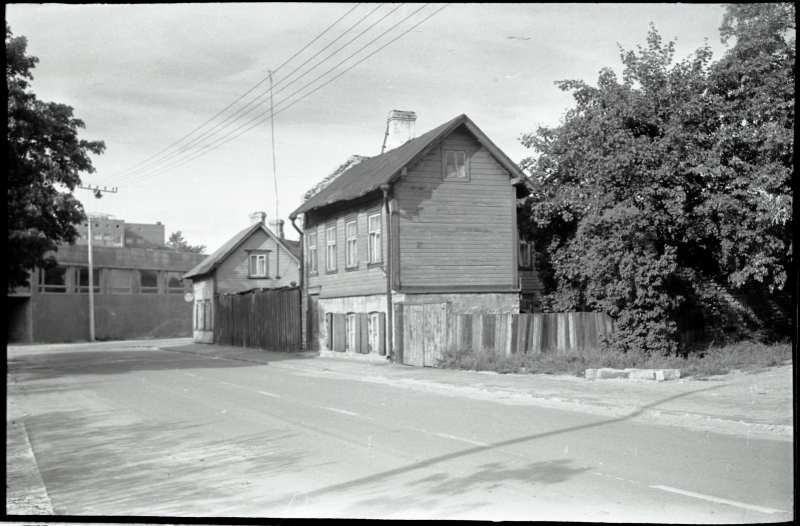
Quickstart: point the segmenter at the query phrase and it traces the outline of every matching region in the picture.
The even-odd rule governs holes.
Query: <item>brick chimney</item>
[[[249,215],[251,221],[250,225],[258,223],[265,224],[266,218],[266,213],[264,212],[255,212]]]
[[[387,121],[387,128],[386,135],[384,139],[384,147],[382,151],[387,151],[401,146],[410,140],[415,138],[415,126],[416,116],[415,112],[409,111],[392,110],[389,114]]]
[[[270,230],[282,240],[284,239],[284,221],[280,219],[275,220],[269,220],[269,226]]]

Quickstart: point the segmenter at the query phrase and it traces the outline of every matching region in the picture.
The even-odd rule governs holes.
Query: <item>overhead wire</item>
[[[127,174],[120,174],[126,177],[134,176],[146,171],[151,170],[173,158],[183,154],[204,137],[241,112],[271,90],[265,90],[230,116],[177,150],[148,166],[144,166]],[[347,43],[273,94],[279,94],[295,82],[315,69],[328,60],[383,20],[404,5],[400,4]],[[327,49],[377,10],[382,4],[375,8],[363,17],[338,37],[275,84],[276,87],[293,75],[314,58]],[[243,114],[224,126],[217,133],[221,132],[267,101],[265,100],[253,106]],[[119,180],[119,175],[111,176],[110,180]]]
[[[220,143],[224,139],[244,127],[262,117],[271,111],[264,112],[198,151],[190,157],[177,161],[152,174],[145,174],[130,182],[138,182],[164,173],[210,152],[238,137],[286,110],[341,76],[417,27],[451,4],[446,4],[399,35],[324,83],[289,104],[280,110],[256,123],[240,133]],[[355,53],[329,70],[279,102],[276,106],[283,103],[296,94],[310,86],[323,77],[327,75],[371,44],[430,4],[426,4],[374,39]]]
[[[187,138],[200,129],[208,124],[229,109],[243,98],[269,79],[269,76],[267,76],[215,115],[193,130],[165,148],[150,157],[123,171],[109,177],[112,178],[125,173],[147,162],[163,153]],[[272,73],[276,73],[288,63],[304,51],[325,34],[359,6],[362,3],[358,3],[348,11],[305,46],[282,64]]]

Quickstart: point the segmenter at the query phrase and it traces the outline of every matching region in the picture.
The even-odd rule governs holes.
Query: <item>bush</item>
[[[750,371],[784,364],[792,359],[792,348],[789,342],[770,344],[753,341],[748,341],[717,347],[711,347],[691,354],[685,357],[673,355],[667,356],[636,352],[621,352],[612,348],[575,350],[557,353],[531,354],[514,354],[506,355],[489,351],[474,351],[470,349],[446,350],[436,366],[440,368],[479,371],[491,371],[499,373],[566,374],[582,376],[588,368],[606,368],[623,369],[628,368],[651,369],[673,368],[680,369],[683,377],[692,376],[701,378],[728,373],[733,370]]]

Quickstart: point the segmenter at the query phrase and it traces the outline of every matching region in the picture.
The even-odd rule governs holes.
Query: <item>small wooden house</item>
[[[399,146],[348,168],[290,214],[292,222],[302,214],[303,219],[309,348],[390,356],[393,349],[418,345],[441,346],[446,328],[442,327],[447,313],[519,313],[521,297],[533,305],[539,284],[532,267],[528,244],[520,241],[516,221],[517,201],[530,193],[528,177],[464,114],[413,139],[413,112],[391,112],[386,135],[400,135]],[[421,342],[423,333],[436,341]],[[402,363],[402,356],[393,357]]]
[[[240,293],[257,289],[274,289],[291,286],[300,286],[300,275],[301,248],[299,242],[285,239],[283,235],[283,220],[269,222],[275,232],[265,226],[266,213],[258,212],[251,215],[252,224],[237,234],[201,263],[182,276],[191,280],[194,302],[193,340],[199,343],[214,343],[214,323],[213,298],[218,294]]]

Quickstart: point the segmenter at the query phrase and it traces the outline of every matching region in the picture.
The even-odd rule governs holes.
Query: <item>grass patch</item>
[[[784,364],[792,359],[791,343],[768,344],[745,341],[695,352],[685,356],[658,356],[591,349],[561,353],[533,354],[515,354],[507,355],[485,351],[478,352],[464,349],[445,351],[437,366],[441,368],[507,373],[569,374],[582,377],[587,368],[608,368],[623,369],[628,368],[651,369],[673,368],[681,369],[681,375],[703,378],[708,376],[725,374],[733,370],[752,371]]]

